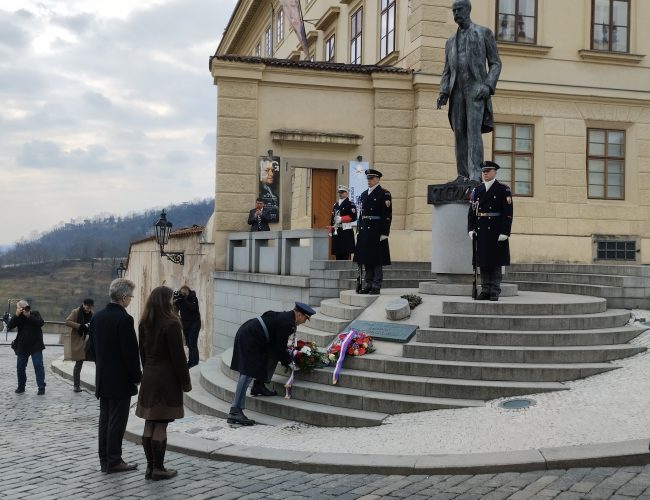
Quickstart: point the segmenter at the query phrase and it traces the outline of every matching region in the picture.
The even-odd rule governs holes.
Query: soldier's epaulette
[[[390,191],[386,190],[388,189],[382,188],[382,190],[383,190],[385,194],[390,195],[391,195]]]

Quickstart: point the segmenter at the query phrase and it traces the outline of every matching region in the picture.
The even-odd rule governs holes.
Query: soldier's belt
[[[478,218],[479,217],[493,217],[500,216],[503,215],[499,212],[490,212],[482,213],[481,212],[477,213]]]
[[[362,216],[362,219],[365,220],[381,220],[382,217],[378,216]]]

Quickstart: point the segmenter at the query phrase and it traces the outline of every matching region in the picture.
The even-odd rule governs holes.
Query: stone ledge
[[[292,276],[268,274],[256,273],[250,273],[231,271],[217,271],[212,273],[212,278],[217,279],[264,284],[293,287],[308,288],[310,283],[310,278],[301,276]]]
[[[642,54],[637,54],[613,52],[589,50],[579,50],[578,53],[581,59],[594,62],[609,64],[638,65],[646,56]]]
[[[332,132],[313,131],[303,130],[278,129],[271,131],[271,135],[272,141],[296,142],[326,144],[332,144],[356,146],[361,145],[363,135]]]

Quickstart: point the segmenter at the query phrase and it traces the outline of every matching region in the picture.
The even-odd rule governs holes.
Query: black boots
[[[142,436],[142,444],[145,454],[147,462],[147,465],[145,473],[145,479],[152,479],[153,463],[152,438]]]
[[[251,389],[251,396],[276,396],[277,392],[273,390],[268,390],[262,381],[255,380]]]
[[[169,479],[177,475],[177,471],[172,469],[165,469],[164,465],[164,459],[166,448],[166,440],[160,441],[151,440],[151,447],[153,462],[153,467],[151,475],[151,479],[155,481]]]
[[[227,419],[227,423],[235,425],[251,426],[255,424],[255,421],[246,417],[241,409],[233,407],[231,407],[230,412]]]

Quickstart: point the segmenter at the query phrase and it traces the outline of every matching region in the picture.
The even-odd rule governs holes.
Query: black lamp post
[[[127,268],[124,265],[124,264],[122,260],[116,270],[118,278],[124,278]]]
[[[174,263],[184,265],[184,252],[165,252],[164,247],[168,242],[172,226],[171,222],[167,221],[165,210],[163,208],[158,221],[154,224],[155,236],[157,242],[160,247],[160,256],[165,256]]]

